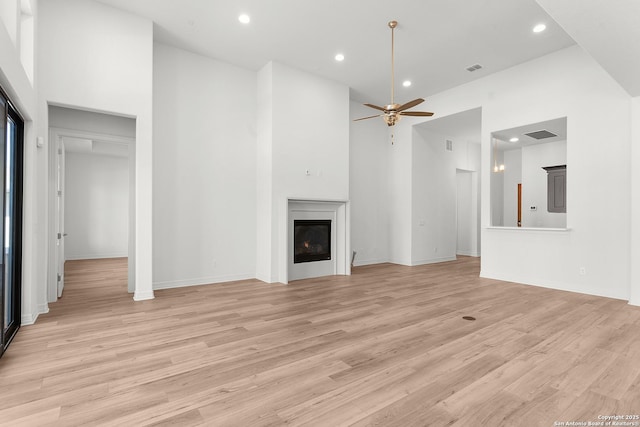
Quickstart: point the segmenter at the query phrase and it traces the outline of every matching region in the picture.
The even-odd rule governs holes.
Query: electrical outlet
[[[579,269],[579,274],[582,275],[586,275],[586,268],[583,266],[582,265]]]

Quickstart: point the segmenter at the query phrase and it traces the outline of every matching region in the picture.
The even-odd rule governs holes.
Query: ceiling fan
[[[394,103],[394,30],[397,26],[397,21],[391,21],[387,24],[391,30],[391,103],[383,107],[371,104],[363,104],[366,106],[383,112],[384,113],[353,120],[358,121],[382,116],[387,125],[390,127],[400,120],[401,116],[433,116],[434,113],[430,112],[414,111],[405,111],[425,101],[421,97],[401,105]]]

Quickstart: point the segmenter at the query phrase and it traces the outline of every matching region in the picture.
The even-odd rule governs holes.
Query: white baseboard
[[[387,259],[383,259],[363,260],[356,260],[354,263],[354,267],[362,266],[380,264],[387,263],[391,262]]]
[[[445,257],[428,259],[415,261],[410,265],[415,266],[430,264],[445,262],[453,261],[457,260],[455,256],[451,257]]]
[[[547,281],[543,282],[539,279],[519,276],[520,277],[511,277],[507,275],[499,274],[485,270],[481,270],[480,277],[502,281],[551,289],[601,297],[623,300],[628,300],[628,297],[611,293],[602,292],[598,290],[581,287],[581,288],[567,283]]]
[[[197,286],[220,283],[236,281],[242,280],[255,279],[255,274],[242,274],[240,275],[227,275],[210,277],[179,280],[172,281],[156,282],[153,283],[153,289],[156,290],[169,289],[193,286]]]
[[[66,261],[77,260],[97,259],[120,258],[124,258],[128,257],[128,252],[113,252],[111,253],[89,254],[83,254],[67,255],[65,259]]]
[[[150,300],[155,298],[153,291],[136,291],[133,297],[134,301],[139,301]]]
[[[38,313],[32,314],[34,313],[23,313],[21,316],[21,326],[26,326],[33,325],[36,321],[39,315]]]
[[[463,256],[476,257],[480,257],[480,255],[478,252],[470,251],[459,251],[458,250],[457,255]]]
[[[21,316],[21,326],[27,326],[35,324],[40,314],[45,314],[49,312],[49,308],[47,304],[38,305],[38,311],[35,313],[23,313]]]

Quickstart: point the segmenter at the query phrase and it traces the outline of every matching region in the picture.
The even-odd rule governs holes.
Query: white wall
[[[55,106],[50,106],[48,117],[50,127],[77,130],[85,132],[115,136],[120,136],[135,139],[136,129],[136,121],[130,118],[107,114],[102,114],[93,112]]]
[[[455,152],[445,151],[447,137],[427,130],[421,130],[413,137],[412,212],[412,245],[411,264],[415,265],[455,259],[457,246],[456,196],[457,189]]]
[[[124,257],[128,254],[129,190],[129,173],[128,158],[91,154],[67,152],[65,162],[65,231],[68,235],[65,239],[65,256],[66,260]]]
[[[153,298],[152,281],[152,93],[153,71],[153,23],[148,20],[93,1],[71,0],[48,0],[39,3],[37,64],[39,89],[39,113],[40,117],[39,134],[45,136],[48,129],[47,104],[70,106],[95,111],[116,113],[136,119],[135,174],[131,177],[135,183],[135,202],[132,207],[135,220],[130,226],[135,249],[129,256],[129,269],[130,283],[135,282],[134,300]],[[46,144],[38,165],[41,170],[48,171],[48,148],[50,144]],[[45,181],[40,189],[41,200],[47,200],[47,185]],[[43,220],[49,215],[45,207]],[[45,248],[44,258],[49,257]],[[42,284],[48,282],[43,277]]]
[[[353,123],[350,127],[350,179],[351,227],[351,245],[356,254],[354,265],[363,265],[380,263],[389,261],[389,208],[387,187],[388,183],[388,176],[387,153],[390,142],[386,124],[379,118]],[[354,119],[371,115],[371,110],[355,102],[350,102],[350,117]]]
[[[479,256],[479,252],[477,240],[479,220],[477,181],[477,172],[473,172],[457,169],[456,174],[456,209],[457,234],[456,255],[471,256]]]
[[[562,228],[566,227],[567,213],[550,213],[547,209],[547,198],[548,194],[547,173],[542,167],[567,165],[566,151],[567,145],[565,140],[522,147],[522,202],[523,206],[522,227],[535,227]],[[536,206],[536,211],[531,211],[530,206]],[[567,177],[571,172],[569,164],[567,171]]]
[[[504,217],[505,211],[505,174],[502,172],[494,172],[494,168],[505,163],[505,153],[502,151],[494,151],[492,146],[490,168],[491,173],[489,178],[490,182],[491,202],[491,210],[490,208],[491,218],[490,223],[494,226],[503,226],[505,221]]]
[[[287,223],[288,199],[346,201],[349,197],[349,89],[345,86],[271,61],[260,71],[258,79],[259,106],[257,151],[258,173],[257,179],[266,183],[258,185],[257,224],[259,237],[257,248],[257,278],[267,282],[286,282],[288,269],[287,254]],[[271,200],[265,195],[265,191],[271,194]]]
[[[477,208],[478,190],[477,174],[470,173],[479,171],[480,150],[478,144],[457,140],[452,136],[440,134],[422,126],[416,126],[413,140],[412,167],[412,227],[411,264],[415,265],[452,260],[456,258],[458,243],[458,195],[458,183],[457,170],[463,170],[469,173],[469,194],[467,210],[468,219],[465,239],[468,243],[465,255],[478,255],[477,244],[478,212]],[[453,151],[446,150],[446,140],[452,140]]]
[[[34,11],[37,10],[36,0],[0,0],[0,21],[4,27],[11,43],[13,44],[14,50],[18,52],[21,65],[29,80],[33,85],[34,71],[35,26]]]
[[[154,229],[153,259],[154,289],[208,283],[255,277],[256,215],[256,73],[161,44],[156,44],[154,50]]]
[[[18,13],[9,12],[17,7],[13,2],[4,0],[0,12],[0,84],[25,119],[24,152],[23,229],[22,316],[22,325],[32,324],[39,314],[47,311],[45,290],[39,284],[44,283],[47,261],[44,250],[45,246],[43,224],[46,218],[41,212],[40,196],[37,182],[41,176],[37,162],[39,155],[36,145],[38,118],[38,110],[36,106],[36,92],[22,61],[26,59],[21,53],[18,40],[22,35],[17,33],[20,23]],[[32,12],[37,12],[38,2],[32,0]]]
[[[19,48],[20,36],[20,0],[0,0],[0,19],[3,24],[9,38],[15,47]]]
[[[630,291],[629,304],[640,305],[640,97],[636,97],[632,99],[631,113],[632,129],[631,152],[632,177],[631,186],[631,221],[630,268]]]
[[[388,140],[387,144],[388,178],[387,192],[388,196],[389,224],[389,261],[395,263],[405,265],[412,265],[412,226],[414,219],[411,207],[412,199],[412,173],[414,164],[412,158],[413,148],[412,137],[414,130],[410,126],[395,126],[387,130]],[[393,134],[393,143],[391,143],[391,134]]]
[[[567,185],[567,226],[571,231],[560,232],[493,229],[484,229],[482,235],[482,276],[561,289],[625,299],[629,298],[630,244],[630,164],[629,159],[631,135],[630,98],[611,77],[580,48],[574,46],[435,95],[429,98],[429,109],[442,116],[482,106],[482,225],[487,228],[490,223],[491,132],[560,117],[567,117],[567,163],[570,167]],[[411,248],[411,239],[403,237],[402,246]],[[396,145],[406,145],[411,135],[406,139],[396,141]],[[412,126],[406,122],[400,122],[400,127]],[[412,205],[408,203],[402,206],[407,210]],[[585,268],[585,275],[580,274],[581,267]]]
[[[518,185],[523,183],[522,167],[523,160],[522,149],[517,149],[513,150],[507,150],[503,152],[503,160],[505,167],[504,172],[492,173],[494,175],[502,174],[504,187],[503,189],[504,207],[503,221],[502,225],[506,227],[517,227],[517,201],[518,203],[517,191]],[[524,211],[530,207],[523,202],[522,207],[524,217]],[[545,196],[546,194],[546,186],[545,188]]]

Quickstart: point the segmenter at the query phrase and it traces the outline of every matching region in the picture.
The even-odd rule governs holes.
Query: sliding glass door
[[[20,327],[21,311],[22,212],[23,131],[24,127],[23,121],[1,90],[0,93],[0,160],[1,172],[0,184],[5,191],[0,199],[0,212],[3,212],[4,221],[0,229],[0,239],[3,249],[0,259],[0,327],[1,332],[0,341],[0,357],[4,352]]]

